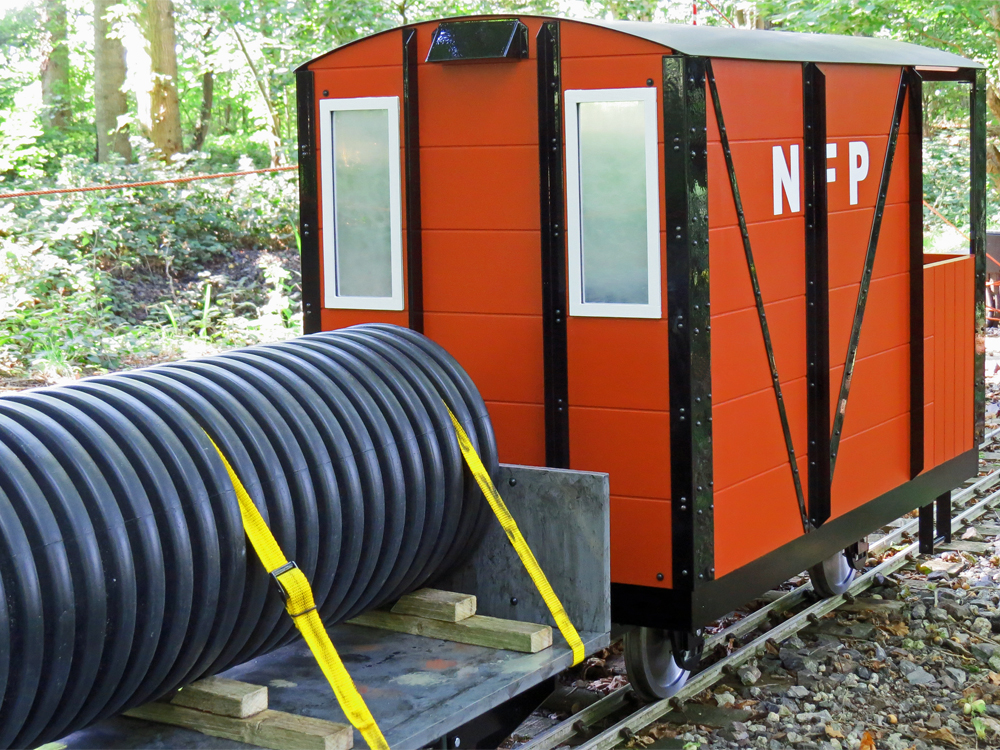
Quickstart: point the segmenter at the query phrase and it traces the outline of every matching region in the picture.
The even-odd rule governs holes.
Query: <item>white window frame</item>
[[[404,310],[401,203],[400,103],[398,97],[364,97],[360,98],[324,99],[319,100],[323,239],[324,281],[324,307],[338,309]],[[391,295],[387,297],[342,296],[337,294],[336,208],[336,188],[334,181],[332,113],[340,110],[387,110],[388,114],[390,239]]]
[[[655,87],[640,88],[577,90],[565,90],[566,144],[568,268],[569,274],[569,312],[571,316],[658,319],[662,317],[661,298],[661,258],[659,180],[659,151],[657,125],[658,99]],[[639,101],[643,103],[645,120],[648,301],[643,304],[585,302],[583,296],[583,261],[578,104],[589,102],[615,102],[620,101]]]

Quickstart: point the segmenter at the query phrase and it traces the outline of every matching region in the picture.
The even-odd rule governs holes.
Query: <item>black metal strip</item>
[[[407,294],[408,323],[411,329],[423,333],[424,327],[422,241],[421,200],[419,137],[419,119],[417,33],[416,28],[403,28],[403,107],[404,141],[405,196],[406,210]]]
[[[948,543],[952,541],[951,521],[952,511],[951,491],[949,490],[939,495],[936,499],[936,519],[937,535],[943,542]]]
[[[949,81],[975,83],[977,70],[969,68],[963,68],[952,71],[944,70],[931,70],[918,68],[917,71],[922,80],[931,81]]]
[[[831,478],[828,458],[830,451],[829,323],[828,235],[826,101],[825,76],[815,63],[803,64],[804,185],[805,203],[806,300],[807,304],[806,329],[808,429],[808,514],[812,527],[819,527],[829,518],[831,511]]]
[[[970,252],[975,255],[975,337],[973,447],[983,443],[985,432],[985,340],[986,318],[985,296],[986,278],[986,137],[987,118],[985,70],[976,70],[975,82],[970,93],[971,124],[970,131],[970,158],[971,204],[970,208],[971,240]]]
[[[315,117],[316,103],[314,97],[314,73],[309,70],[298,70],[296,74],[297,100],[299,187],[300,211],[299,224],[303,328],[305,335],[321,331],[321,292],[317,171],[316,128]]]
[[[667,293],[670,409],[673,584],[675,589],[691,589],[715,576],[710,324],[708,233],[705,58],[683,56],[663,56],[663,93],[665,192],[667,239]]]
[[[925,394],[924,371],[924,336],[923,203],[923,160],[922,137],[923,122],[922,103],[922,80],[920,74],[911,68],[907,73],[909,92],[909,201],[910,267],[909,275],[910,303],[910,476],[915,478],[924,468],[924,443],[925,427],[924,410]]]
[[[856,359],[862,324],[867,301],[886,198],[900,125],[907,87],[907,78],[905,73],[901,73],[885,157],[882,170],[879,188],[854,318],[836,410],[831,438],[830,459],[830,474],[832,479],[834,474],[837,456]]]
[[[801,520],[805,533],[812,529],[807,511],[790,429],[764,306],[741,198],[719,96],[710,59],[707,63],[707,74],[728,173],[752,287],[765,350],[770,370],[772,386],[774,390]]]
[[[919,508],[918,532],[919,550],[920,554],[933,554],[935,538],[934,529],[934,514],[935,506],[932,502],[931,504],[924,505]]]
[[[543,23],[536,37],[539,140],[543,341],[546,459],[546,465],[555,468],[569,468],[568,375],[566,317],[567,292],[564,218],[563,147],[560,66],[559,23],[553,21]]]

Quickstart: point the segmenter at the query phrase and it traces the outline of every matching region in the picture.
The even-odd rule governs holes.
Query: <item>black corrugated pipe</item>
[[[488,524],[490,509],[464,466],[445,403],[463,424],[492,474],[497,468],[497,450],[485,404],[468,375],[442,348],[415,332],[389,325],[365,325],[339,331],[0,398],[0,747],[28,747],[47,742],[283,645],[297,634],[263,566],[246,543],[234,490],[209,436],[226,455],[290,560],[295,560],[311,582],[323,621],[331,625],[430,582],[471,552]]]

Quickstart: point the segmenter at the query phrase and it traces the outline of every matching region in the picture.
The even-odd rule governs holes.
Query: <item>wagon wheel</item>
[[[653,701],[671,697],[679,691],[687,681],[691,670],[682,668],[675,656],[675,649],[669,631],[643,627],[637,627],[626,632],[624,636],[624,654],[625,664],[630,683],[637,696],[647,701]]]
[[[848,556],[848,549],[837,553],[812,567],[808,570],[815,592],[823,598],[827,598],[844,593],[853,581],[856,573],[855,568]]]

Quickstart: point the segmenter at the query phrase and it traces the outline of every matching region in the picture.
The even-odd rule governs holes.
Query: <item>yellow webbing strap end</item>
[[[287,560],[266,523],[223,453],[213,441],[214,446],[227,471],[237,496],[246,535],[264,566],[275,579],[285,600],[286,608],[328,680],[343,711],[351,723],[361,734],[372,750],[389,750],[389,746],[337,653],[318,614],[309,582],[295,563]]]
[[[573,666],[579,664],[585,657],[585,649],[581,639],[527,544],[474,448],[466,432],[449,408],[449,413],[455,429],[459,445],[464,458],[502,527],[551,613],[560,631],[573,651]]]

